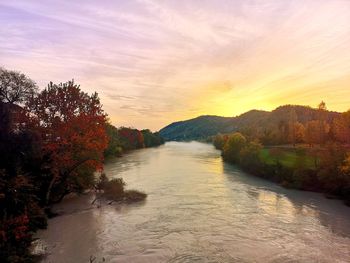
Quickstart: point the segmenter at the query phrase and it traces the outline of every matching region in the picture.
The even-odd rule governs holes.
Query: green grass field
[[[315,169],[315,163],[314,158],[303,151],[299,149],[289,148],[276,148],[270,147],[272,148],[263,148],[260,153],[260,157],[263,162],[267,164],[275,164],[279,161],[282,165],[288,167],[293,168],[302,163],[302,165],[306,168]]]

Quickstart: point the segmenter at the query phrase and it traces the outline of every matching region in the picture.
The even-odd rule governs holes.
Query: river
[[[48,254],[42,262],[89,262],[90,256],[94,263],[101,262],[233,262],[350,262],[350,208],[336,200],[328,200],[320,194],[286,189],[268,181],[248,175],[233,165],[223,163],[219,151],[215,150],[212,145],[196,142],[185,143],[171,142],[157,148],[137,150],[110,161],[105,166],[105,172],[110,177],[122,177],[127,183],[127,188],[142,190],[148,194],[147,200],[142,203],[94,206],[90,205],[93,197],[89,195],[66,199],[53,209],[65,213],[49,220],[48,230],[39,231],[36,236],[40,238],[38,248],[44,248]]]

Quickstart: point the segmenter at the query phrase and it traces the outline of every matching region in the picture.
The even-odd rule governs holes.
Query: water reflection
[[[84,262],[93,253],[100,258],[104,257],[107,262],[288,262],[350,262],[350,228],[349,224],[350,210],[338,201],[328,200],[318,194],[285,189],[275,184],[246,174],[234,166],[222,162],[219,152],[207,144],[193,142],[191,143],[169,143],[158,148],[136,151],[106,164],[105,171],[111,177],[123,177],[129,187],[145,191],[149,195],[145,203],[131,205],[104,206],[92,209],[88,203],[70,210],[69,217],[60,217],[50,221],[49,230],[39,234],[45,243],[51,245],[52,253],[45,262],[62,262],[61,257],[67,262]],[[71,234],[59,235],[57,229],[71,232]],[[78,243],[74,236],[78,236],[85,241]],[[61,204],[63,210],[69,210],[69,205]],[[57,252],[53,244],[61,244]]]
[[[350,237],[350,209],[337,200],[328,200],[320,194],[284,188],[278,185],[268,181],[245,173],[235,166],[230,164],[222,163],[224,172],[227,176],[229,180],[237,182],[238,181],[247,187],[247,192],[252,198],[256,199],[258,204],[262,210],[273,215],[277,215],[285,217],[286,220],[292,220],[301,216],[310,217],[316,219],[324,226],[331,229],[333,232],[346,237]]]

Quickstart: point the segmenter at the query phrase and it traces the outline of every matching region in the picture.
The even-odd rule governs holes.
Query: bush
[[[98,182],[96,186],[96,189],[101,191],[102,189],[103,193],[102,196],[103,196],[107,199],[114,201],[121,201],[123,200],[127,202],[135,202],[144,200],[147,196],[148,195],[144,193],[136,190],[125,190],[124,188],[126,184],[122,178],[116,178],[109,180],[105,174],[103,173],[100,177]]]
[[[115,178],[107,182],[105,182],[103,186],[104,196],[108,199],[116,201],[122,200],[124,197],[124,189],[125,183],[122,178]]]
[[[127,202],[136,202],[144,200],[147,196],[148,195],[144,193],[136,190],[126,190],[124,193],[124,197]]]

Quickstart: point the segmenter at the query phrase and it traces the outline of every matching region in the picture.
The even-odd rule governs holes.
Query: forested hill
[[[230,132],[229,126],[233,118],[228,117],[212,116],[206,115],[204,116],[200,116],[196,118],[184,121],[175,122],[167,126],[160,130],[161,136],[166,140],[178,140],[176,141],[189,140],[203,138],[216,134],[220,132]]]
[[[279,129],[292,120],[299,122],[304,125],[308,122],[319,119],[320,111],[311,107],[295,105],[284,105],[286,106],[281,106],[270,112],[257,110],[252,110],[236,117],[224,117],[208,115],[198,117],[193,119],[171,123],[171,124],[161,129],[160,134],[165,140],[170,141],[174,140],[177,141],[196,140],[205,139],[218,133],[229,133],[235,131],[256,132],[260,131],[271,132],[275,129]],[[322,111],[323,118],[326,122],[330,123],[340,113],[328,111]]]

